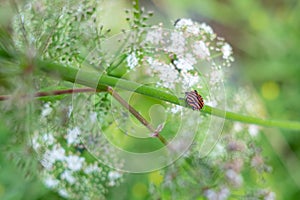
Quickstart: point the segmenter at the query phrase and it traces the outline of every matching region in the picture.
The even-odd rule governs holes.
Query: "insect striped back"
[[[192,107],[193,110],[199,110],[203,108],[204,104],[204,102],[202,96],[198,94],[199,93],[195,90],[190,92],[185,92],[186,97],[186,101],[188,105]]]

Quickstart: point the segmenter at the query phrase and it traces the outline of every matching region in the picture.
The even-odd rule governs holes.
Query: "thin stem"
[[[124,54],[120,56],[122,57],[120,59],[119,57],[119,61],[118,59],[116,64],[112,63],[110,67],[106,68],[108,69],[106,70],[109,75],[112,75],[111,72],[116,69],[116,68],[122,64],[127,57],[128,56]]]
[[[17,14],[18,18],[21,28],[21,32],[24,40],[27,46],[29,46],[29,40],[28,42],[27,32],[25,27],[24,22],[21,17],[20,10],[19,10],[17,2],[15,0],[11,1],[11,2]]]
[[[158,138],[164,145],[167,145],[167,141],[164,137],[160,135],[158,131],[152,127],[150,123],[136,110],[123,99],[112,87],[108,86],[107,89],[108,92],[122,105],[127,109],[128,109],[130,113],[136,117],[142,124],[150,130],[150,132],[154,133],[153,136]]]
[[[139,0],[135,0],[133,1],[134,15],[134,23],[135,21],[136,25],[139,25],[140,23],[140,17],[141,17],[140,13],[140,9]]]
[[[33,97],[38,97],[53,96],[67,94],[81,93],[88,92],[96,92],[96,91],[94,88],[76,88],[74,89],[57,90],[51,91],[46,92],[44,91],[42,92],[38,92],[33,95]],[[0,101],[8,100],[12,98],[12,95],[1,95],[0,97]],[[31,95],[22,95],[21,98],[25,98]],[[100,90],[97,90],[98,93]]]
[[[186,106],[184,102],[179,100],[175,95],[166,92],[161,90],[123,79],[119,78],[111,77],[112,76],[98,74],[94,72],[89,72],[69,67],[66,67],[62,65],[43,61],[39,61],[35,64],[37,64],[40,69],[49,74],[53,74],[64,80],[84,85],[90,87],[95,87],[95,83],[97,83],[97,89],[103,89],[104,85],[109,86],[116,87],[131,91],[145,95],[168,102],[182,106]],[[255,124],[264,126],[284,128],[289,129],[300,130],[300,122],[286,121],[275,120],[261,119],[253,117],[243,115],[236,113],[225,111],[205,105],[201,111],[202,112],[210,114],[231,120],[244,122],[245,123]]]

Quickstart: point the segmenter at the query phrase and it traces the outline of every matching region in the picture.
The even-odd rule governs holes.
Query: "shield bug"
[[[202,96],[198,94],[199,93],[195,90],[194,90],[190,92],[185,92],[185,99],[187,104],[192,107],[193,110],[199,110],[203,108],[204,104],[204,102]]]

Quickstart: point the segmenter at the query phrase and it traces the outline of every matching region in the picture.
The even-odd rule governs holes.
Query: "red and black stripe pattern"
[[[186,102],[187,104],[192,107],[193,110],[199,110],[203,108],[204,104],[204,102],[202,96],[198,94],[199,93],[195,90],[190,92],[185,92],[186,98],[185,96]]]

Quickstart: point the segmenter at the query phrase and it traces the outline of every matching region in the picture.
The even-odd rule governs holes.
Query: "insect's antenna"
[[[176,24],[182,19],[180,18],[179,18],[175,20],[174,25],[174,26],[178,25]]]
[[[186,100],[186,97],[180,97],[177,99],[182,100]],[[179,94],[186,95],[186,92],[182,92]]]

